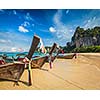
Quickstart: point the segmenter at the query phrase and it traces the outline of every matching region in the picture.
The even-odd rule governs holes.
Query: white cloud
[[[0,14],[4,14],[6,12],[2,9],[0,9]]]
[[[32,24],[32,27],[36,26],[34,25],[36,24]]]
[[[0,43],[4,44],[11,43],[11,41],[10,40],[0,39]]]
[[[26,13],[25,19],[31,21],[29,20],[33,21],[33,19],[30,15],[30,13]]]
[[[58,10],[54,16],[53,19],[56,29],[56,31],[55,36],[56,34],[57,39],[60,39],[58,40],[62,42],[65,41],[67,42],[68,40],[69,42],[72,36],[71,32],[72,33],[70,30],[73,30],[69,28],[71,27],[69,27],[63,23],[62,23],[61,19],[63,15],[63,14],[62,10]],[[65,42],[65,44],[66,44],[66,43]]]
[[[96,26],[100,26],[100,10],[92,10],[85,16],[83,16],[83,20],[85,20],[83,24],[82,25],[83,28],[87,29],[88,28],[92,28]]]
[[[69,10],[66,10],[66,14],[70,13],[69,12]]]
[[[18,30],[21,32],[25,32],[23,33],[29,32],[29,30],[22,26],[19,26]]]
[[[28,36],[27,36],[23,34],[19,34],[13,31],[8,31],[6,32],[2,31],[4,32],[0,32],[0,49],[1,47],[0,51],[9,52],[11,52],[11,48],[16,47],[14,48],[20,48],[21,47],[24,51],[28,51],[29,50],[31,41],[29,41],[33,38]],[[19,51],[18,49],[16,50]]]
[[[56,31],[57,30],[53,27],[50,27],[49,30],[51,33],[55,33]]]
[[[2,9],[0,9],[0,12],[4,12],[4,10]]]
[[[9,51],[12,52],[24,52],[24,49],[22,48],[15,47],[11,47]]]
[[[17,14],[16,10],[13,10],[13,14],[16,15]]]
[[[16,47],[12,47],[11,50],[11,52],[16,52],[17,51]]]
[[[1,39],[0,38],[0,43],[6,43],[8,41]]]
[[[46,29],[38,29],[42,32],[46,32],[46,33],[50,31]]]
[[[24,24],[21,24],[25,27],[30,25],[30,23],[29,22],[25,21]]]
[[[90,18],[87,22],[88,23],[92,22],[91,21]]]
[[[74,32],[76,30],[70,29],[69,32]]]
[[[97,18],[94,16],[93,19],[94,20]]]
[[[84,23],[86,23],[82,26],[86,29],[89,28],[94,28],[92,27],[99,26],[100,24],[100,18],[92,17],[94,18],[91,18],[87,20],[86,19]]]
[[[24,52],[24,49],[22,48],[18,48],[18,52]]]

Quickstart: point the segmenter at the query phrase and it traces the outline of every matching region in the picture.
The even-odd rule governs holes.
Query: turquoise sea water
[[[0,55],[5,55],[10,58],[12,57],[12,56],[16,58],[17,56],[15,55],[19,54],[22,54],[21,58],[22,57],[23,57],[29,53],[27,52],[21,52],[23,53],[17,52],[0,52]],[[37,52],[35,52],[32,57],[39,56],[45,56],[45,54]]]

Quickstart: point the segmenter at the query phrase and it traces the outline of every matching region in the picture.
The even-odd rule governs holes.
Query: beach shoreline
[[[39,69],[32,69],[31,76],[32,74],[32,86],[28,86],[28,72],[29,71],[25,70],[20,80],[19,85],[20,86],[14,86],[14,82],[10,81],[4,81],[0,80],[0,90],[99,90],[100,88],[100,76],[99,78],[100,72],[100,63],[99,59],[100,53],[78,53],[77,59],[73,58],[74,59],[56,59],[53,64],[53,68],[51,70],[48,63],[45,63],[41,70]]]

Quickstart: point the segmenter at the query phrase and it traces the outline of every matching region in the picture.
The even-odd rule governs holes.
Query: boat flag
[[[60,48],[58,44],[57,45],[58,50]]]
[[[46,53],[47,52],[44,46],[42,39],[40,37],[40,48],[42,53]]]
[[[60,47],[57,43],[57,47],[59,51],[63,54],[64,54],[64,50],[60,48]]]
[[[26,56],[23,60],[24,64],[25,63],[29,62],[29,60]]]

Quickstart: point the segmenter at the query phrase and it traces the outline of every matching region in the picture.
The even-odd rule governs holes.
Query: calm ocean
[[[28,52],[21,52],[23,53],[19,52],[0,52],[0,55],[4,55],[5,54],[9,57],[13,57],[11,56],[16,57],[17,54],[22,54],[23,56],[28,54]],[[45,56],[45,54],[37,52],[36,51],[33,55],[33,57],[36,56]]]

